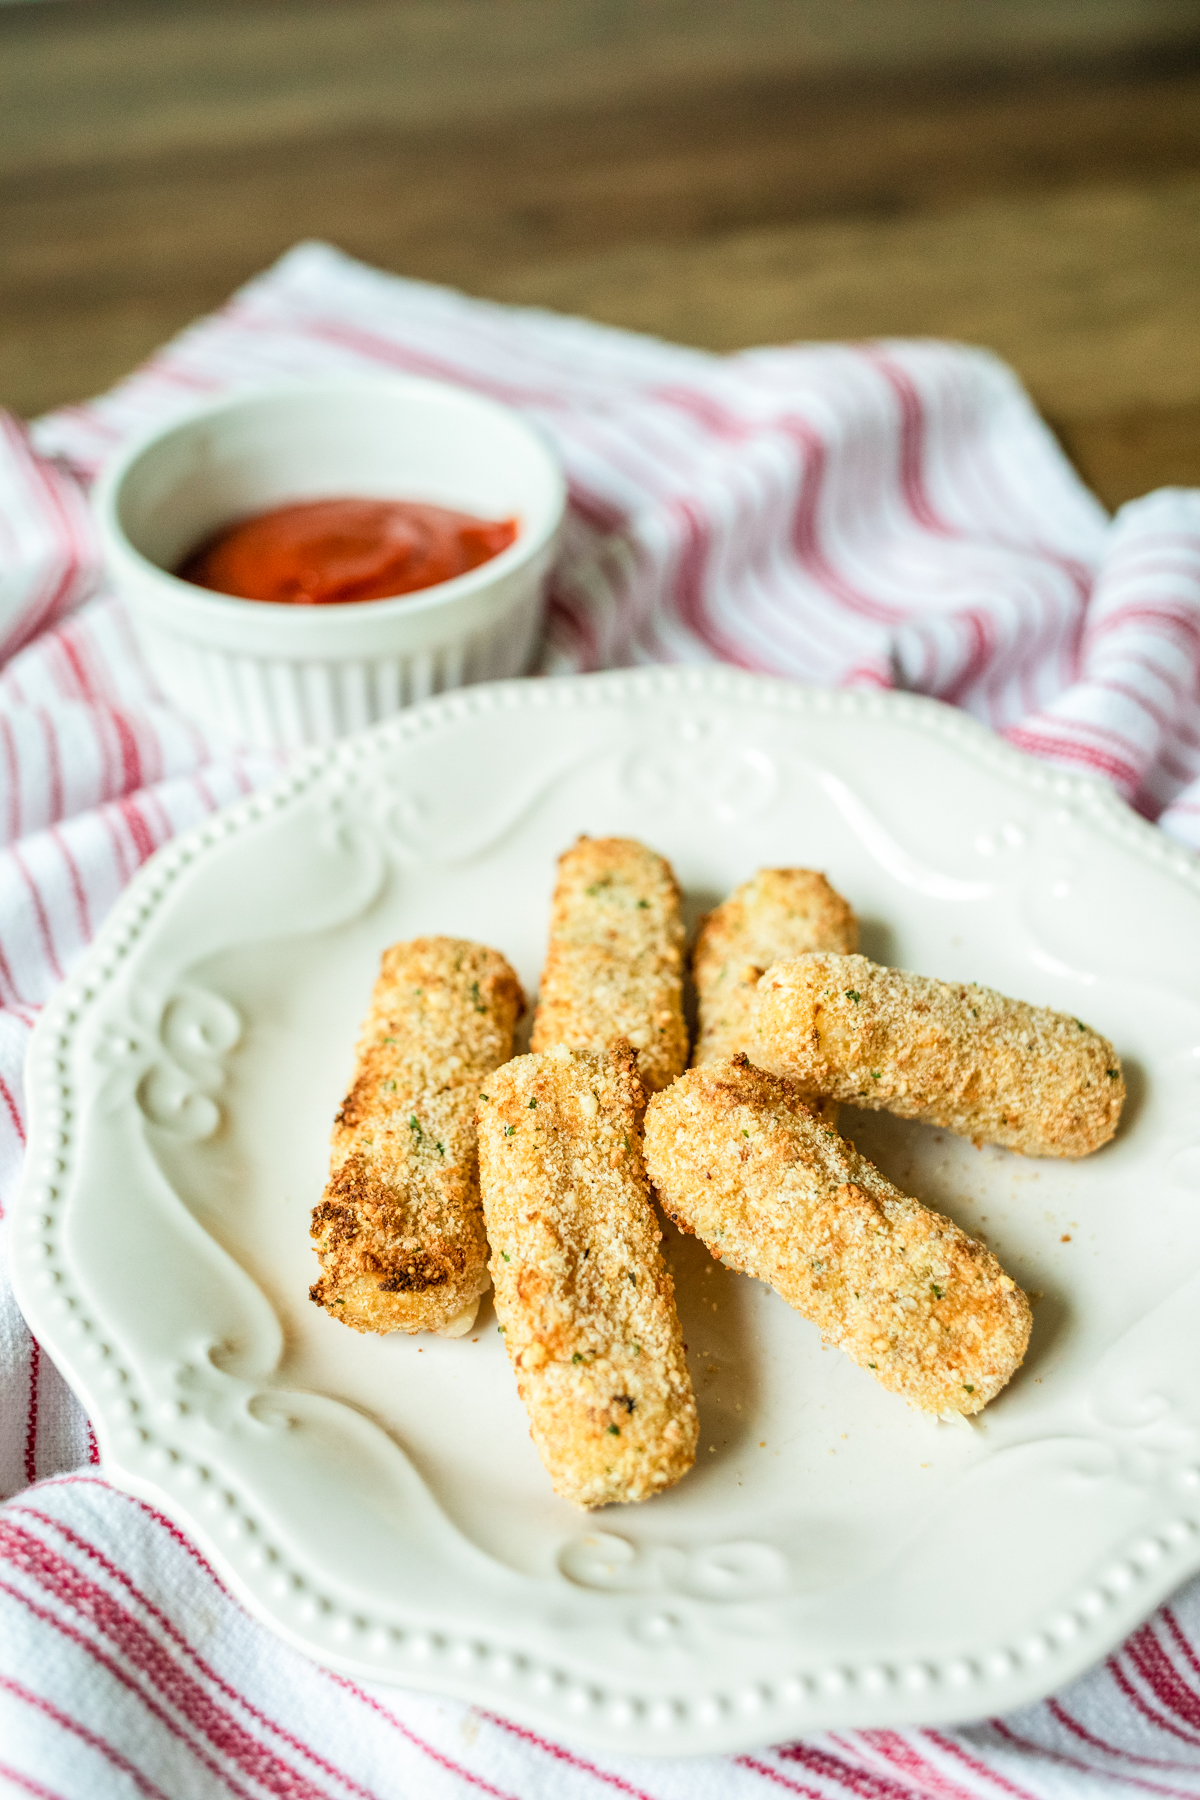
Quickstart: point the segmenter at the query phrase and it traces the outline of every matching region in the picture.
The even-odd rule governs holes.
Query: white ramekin
[[[250,745],[285,748],[339,737],[438,691],[524,672],[533,652],[565,502],[562,470],[540,435],[513,411],[462,389],[416,377],[351,378],[282,381],[203,405],[127,447],[101,474],[93,498],[109,575],[128,605],[141,650],[164,691],[181,709]],[[490,518],[517,517],[518,537],[500,556],[457,578],[399,598],[321,606],[288,606],[221,596],[171,574],[187,553],[226,523],[288,501],[337,496],[402,498],[434,502]]]

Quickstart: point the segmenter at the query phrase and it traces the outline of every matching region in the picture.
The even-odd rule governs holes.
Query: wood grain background
[[[25,415],[102,388],[299,238],[320,236],[380,266],[494,297],[564,309],[718,350],[784,339],[927,333],[988,345],[1014,364],[1088,480],[1109,505],[1163,483],[1200,484],[1200,5],[1186,0],[326,0],[62,0],[0,9],[0,399]]]

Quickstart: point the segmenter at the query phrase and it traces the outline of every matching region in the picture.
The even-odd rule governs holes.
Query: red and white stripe
[[[25,431],[10,415],[0,413],[0,660],[8,656],[75,607],[99,584],[100,563],[83,494],[75,481],[52,460],[32,454]]]
[[[1034,753],[1072,764],[1085,757],[1136,807],[1152,819],[1189,800],[1189,790],[1200,783],[1200,505],[1195,491],[1163,490],[1124,508],[1112,526],[1109,549],[1093,589],[1080,641],[1077,679],[1039,712],[1008,731],[1010,739]]]
[[[740,1756],[664,1761],[579,1749],[464,1704],[351,1681],[318,1668],[247,1618],[179,1528],[144,1502],[119,1493],[93,1473],[44,1480],[0,1509],[0,1792],[48,1791],[67,1800],[113,1795],[292,1797],[296,1800],[400,1800],[409,1796],[518,1800],[764,1800],[786,1794],[828,1800],[1051,1800],[1097,1795],[1200,1796],[1200,1590],[1194,1584],[1101,1667],[1049,1702],[965,1729],[830,1733]]]
[[[175,833],[276,774],[276,760],[234,750],[168,706],[139,661],[120,602],[102,592],[84,489],[121,442],[208,394],[290,373],[403,370],[453,379],[519,407],[552,437],[566,466],[572,503],[541,664],[549,672],[709,659],[813,682],[908,688],[962,706],[1038,756],[1098,775],[1177,837],[1200,848],[1200,493],[1153,494],[1109,520],[1074,474],[1009,370],[985,353],[927,341],[784,347],[719,358],[546,313],[511,309],[377,273],[318,245],[301,246],[107,396],[24,427],[0,417],[0,1238],[24,1153],[22,1062],[36,1014],[141,862]],[[344,1682],[273,1641],[240,1610],[175,1526],[101,1480],[88,1421],[24,1324],[0,1273],[0,1491],[14,1497],[0,1509],[0,1793],[73,1797],[230,1795],[364,1800],[402,1795],[731,1800],[766,1794],[880,1800],[1200,1794],[1200,1584],[1192,1584],[1109,1661],[1052,1702],[968,1730],[832,1734],[748,1756],[668,1763],[582,1752],[456,1703]]]

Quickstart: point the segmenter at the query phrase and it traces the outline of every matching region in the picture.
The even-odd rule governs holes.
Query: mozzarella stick
[[[487,1246],[479,1194],[475,1115],[481,1083],[512,1054],[513,1028],[525,1004],[517,977],[499,952],[467,941],[432,936],[388,948],[359,1043],[354,1080],[334,1122],[329,1183],[313,1214],[312,1232],[323,1271],[309,1296],[345,1324],[363,1332],[431,1331],[454,1337],[469,1329],[488,1283]]]
[[[648,1091],[665,1087],[687,1065],[688,1041],[682,1006],[683,929],[679,890],[668,862],[634,840],[581,838],[560,859],[550,919],[550,938],[531,1044],[535,1054],[560,1045],[602,1051],[622,1038],[637,1050],[640,1078]]]
[[[844,1351],[888,1388],[929,1413],[975,1414],[1002,1389],[1022,1362],[1032,1325],[1028,1301],[990,1252],[949,1221],[897,1190],[870,1162],[811,1113],[794,1084],[756,1068],[743,1055],[687,1072],[669,1091],[650,1098],[645,1121],[645,1158],[661,1204],[679,1226],[698,1235],[723,1262],[771,1284],[790,1305],[819,1328],[823,1341]]]
[[[857,949],[858,929],[853,910],[821,873],[805,869],[763,869],[736,890],[703,921],[692,954],[692,970],[699,1006],[699,1035],[692,1059],[693,1067],[750,1051],[751,1011],[758,981],[771,965],[814,949],[849,953]]]
[[[584,1508],[645,1499],[677,1482],[693,1464],[699,1423],[674,1300],[673,1280],[658,1249],[661,1233],[650,1201],[637,1125],[644,1099],[631,1046],[619,1044],[605,1054],[558,1047],[546,1054],[517,1057],[490,1078],[479,1108],[480,1169],[496,1309],[535,1443],[556,1493]]]
[[[760,982],[754,1009],[754,1061],[795,1080],[803,1090],[936,1125],[974,1141],[994,1143],[1030,1156],[1081,1157],[1101,1147],[1115,1132],[1126,1093],[1120,1063],[1111,1043],[1074,1017],[1012,999],[977,985],[954,984],[875,965],[864,957],[811,954],[771,968]]]

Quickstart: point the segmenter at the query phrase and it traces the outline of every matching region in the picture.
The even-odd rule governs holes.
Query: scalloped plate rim
[[[121,1460],[121,1420],[109,1396],[76,1360],[54,1297],[69,1293],[61,1274],[49,1290],[38,1287],[42,1244],[50,1248],[56,1225],[41,1226],[38,1210],[54,1200],[53,1182],[68,1175],[54,1212],[60,1219],[71,1201],[72,1177],[61,1157],[61,1121],[50,1112],[58,1058],[65,1053],[88,975],[134,939],[183,870],[227,844],[240,828],[294,801],[336,768],[358,766],[427,731],[476,715],[519,707],[543,709],[652,697],[762,702],[769,710],[881,718],[957,745],[1016,788],[1048,793],[1082,808],[1088,827],[1116,838],[1200,893],[1200,858],[1139,817],[1099,778],[1057,768],[1024,753],[960,710],[922,696],[871,689],[821,689],[714,665],[668,665],[589,675],[488,683],[439,695],[347,739],[300,754],[275,783],[230,805],[164,845],[128,883],[85,955],[45,1006],[27,1051],[28,1146],[20,1188],[10,1219],[10,1262],[18,1303],[40,1340],[91,1415],[104,1455],[103,1474],[121,1489],[158,1506],[193,1536],[244,1605],[278,1635],[325,1666],[358,1676],[488,1704],[509,1716],[566,1737],[644,1754],[679,1755],[742,1751],[831,1725],[894,1726],[958,1722],[1031,1703],[1080,1674],[1139,1624],[1162,1598],[1200,1567],[1200,1520],[1156,1570],[1144,1569],[1096,1630],[1077,1644],[1037,1642],[1027,1656],[1009,1645],[981,1645],[972,1655],[992,1668],[981,1686],[940,1680],[927,1664],[881,1691],[855,1679],[871,1673],[869,1655],[857,1671],[844,1657],[825,1681],[783,1677],[774,1693],[708,1695],[706,1721],[688,1693],[639,1713],[632,1697],[617,1694],[605,1719],[580,1717],[571,1683],[547,1661],[541,1670],[524,1651],[516,1673],[503,1670],[504,1645],[485,1669],[489,1648],[478,1630],[457,1646],[432,1637],[420,1662],[355,1653],[329,1641],[329,1634],[292,1627],[253,1587],[195,1506]],[[623,1699],[631,1701],[633,1717],[618,1716]]]

